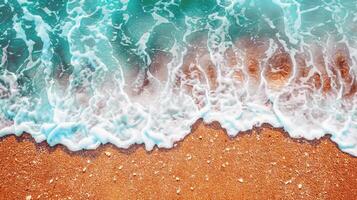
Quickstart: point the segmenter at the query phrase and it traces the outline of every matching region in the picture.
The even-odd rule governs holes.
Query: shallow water
[[[169,148],[189,134],[191,125],[201,117],[206,122],[219,121],[231,136],[263,123],[269,123],[276,127],[282,127],[293,137],[301,137],[311,140],[330,134],[341,150],[357,157],[357,81],[355,76],[357,68],[357,0],[263,0],[237,0],[233,1],[215,0],[150,1],[146,0],[75,0],[71,1],[59,0],[28,1],[24,0],[0,0],[0,51],[1,55],[0,76],[0,135],[30,133],[38,143],[45,140],[51,145],[63,144],[71,150],[92,149],[109,142],[124,149],[134,144],[144,144],[148,151],[155,146]]]

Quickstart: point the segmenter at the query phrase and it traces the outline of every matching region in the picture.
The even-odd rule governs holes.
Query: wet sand
[[[11,136],[0,139],[0,199],[348,199],[355,199],[357,195],[357,159],[340,151],[327,137],[320,140],[309,142],[304,140],[290,139],[282,129],[275,129],[268,125],[255,128],[234,138],[229,138],[218,124],[206,125],[198,121],[193,128],[192,133],[170,150],[160,150],[156,149],[151,152],[146,152],[140,145],[127,150],[121,150],[111,145],[106,145],[94,151],[69,152],[63,146],[49,147],[46,143],[36,144],[28,134],[18,138]]]

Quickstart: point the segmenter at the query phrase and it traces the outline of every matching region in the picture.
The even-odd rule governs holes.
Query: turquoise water
[[[151,150],[154,146],[170,148],[189,133],[191,125],[201,117],[206,122],[219,121],[231,136],[265,122],[284,129],[292,136],[313,139],[330,134],[341,150],[357,156],[357,99],[355,94],[357,62],[357,0],[216,0],[182,0],[160,1],[138,0],[38,0],[34,1],[20,0],[0,0],[0,135],[30,133],[38,143],[45,140],[51,145],[63,144],[71,150],[92,149],[108,142],[125,149],[134,144],[145,144],[146,150]],[[250,63],[255,63],[255,72],[249,69]]]

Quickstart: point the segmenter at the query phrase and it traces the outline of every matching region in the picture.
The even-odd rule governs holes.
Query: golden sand
[[[139,145],[128,150],[121,150],[111,145],[105,145],[93,151],[70,152],[62,146],[50,147],[45,143],[37,144],[27,134],[19,138],[11,136],[0,139],[0,199],[335,199],[355,199],[357,195],[357,159],[340,151],[327,137],[320,140],[311,142],[289,138],[283,130],[264,125],[245,133],[240,133],[238,137],[229,138],[224,131],[218,124],[206,125],[198,121],[194,126],[191,134],[181,142],[173,149],[147,152]]]

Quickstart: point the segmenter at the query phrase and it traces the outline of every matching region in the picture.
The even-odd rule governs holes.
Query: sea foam
[[[294,138],[318,139],[329,133],[341,150],[355,156],[357,155],[357,82],[356,78],[357,56],[357,2],[353,0],[340,1],[248,0],[238,1],[212,0],[114,1],[86,0],[40,1],[15,0],[0,2],[0,51],[1,55],[0,76],[0,135],[29,133],[38,142],[46,141],[50,145],[63,144],[71,150],[94,149],[102,144],[111,143],[121,148],[127,148],[135,144],[144,144],[147,151],[156,147],[169,148],[190,133],[192,125],[200,118],[207,123],[218,121],[231,137],[264,123],[283,128]]]

